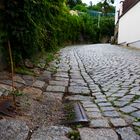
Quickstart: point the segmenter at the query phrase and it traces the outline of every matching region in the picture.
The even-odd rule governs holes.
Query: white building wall
[[[134,41],[139,41],[140,39],[140,2],[138,2],[135,6],[131,8],[128,12],[121,17],[119,21],[119,26],[118,39],[118,43],[120,44],[124,42],[126,42],[126,44],[129,43],[136,42]],[[137,42],[138,47],[140,45],[140,41],[139,43]]]

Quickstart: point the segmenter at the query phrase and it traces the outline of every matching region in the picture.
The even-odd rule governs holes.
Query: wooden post
[[[12,54],[11,45],[9,39],[8,41],[8,46],[10,59],[11,68],[11,72],[12,84],[12,93],[14,105],[15,109],[16,107],[16,98],[14,92],[15,88],[14,87],[14,67]]]

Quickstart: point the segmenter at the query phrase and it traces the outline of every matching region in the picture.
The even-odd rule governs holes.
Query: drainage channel
[[[75,52],[77,55],[77,56],[81,62],[87,74],[93,82],[94,84],[98,86],[102,94],[103,93],[105,96],[103,89],[102,91],[102,86],[93,79],[88,73],[83,62],[80,58],[77,53]],[[90,87],[89,86],[89,88],[90,88]]]
[[[78,125],[85,126],[89,126],[89,121],[87,116],[84,110],[84,109],[79,101],[69,101],[65,100],[64,107],[64,111],[66,118],[67,119],[63,121],[62,124],[75,126]]]
[[[66,92],[63,99],[64,103],[63,101],[64,107],[64,111],[66,115],[66,121],[65,119],[62,123],[66,125],[76,125],[89,126],[89,121],[87,116],[84,110],[84,109],[79,101],[73,101],[65,100],[65,97],[69,95],[70,95],[68,91],[68,87],[70,86],[70,81],[71,77],[70,75],[70,71],[72,68],[70,64],[70,57],[68,60],[68,64],[70,69],[68,71],[69,80],[67,90],[66,88]],[[78,66],[79,68],[79,63]],[[84,80],[83,76],[82,77]],[[80,68],[79,69],[80,71]]]
[[[74,50],[74,55],[78,64],[78,67],[80,71],[82,77],[84,81],[87,85],[88,88],[90,92],[90,96],[92,96],[92,92],[87,82],[82,74],[80,67],[80,65],[78,61],[79,61],[78,58],[79,57],[75,51]],[[82,62],[82,64],[86,72],[86,70],[84,66]]]
[[[75,122],[79,122],[80,124],[89,125],[89,121],[83,108],[80,102],[76,102],[75,104],[74,102],[74,107],[76,115],[76,117]]]

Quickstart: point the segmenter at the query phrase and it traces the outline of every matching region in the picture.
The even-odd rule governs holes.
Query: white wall
[[[118,41],[119,44],[124,42],[129,43],[140,40],[140,2],[138,2],[134,7],[130,9],[127,13],[120,18],[119,23]]]

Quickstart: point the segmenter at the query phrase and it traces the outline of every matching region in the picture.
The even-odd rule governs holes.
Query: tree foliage
[[[115,13],[115,7],[113,6],[109,3],[105,1],[104,2],[100,2],[95,5],[91,6],[89,6],[89,7],[90,10],[94,10],[102,12],[106,14],[109,13]]]
[[[14,0],[9,0],[5,1],[4,6],[5,7],[2,11],[3,15],[2,13],[3,24],[5,32],[7,32],[7,39],[10,40],[12,49],[14,53],[14,57],[16,61],[18,61],[27,57],[29,57],[45,48],[51,48],[52,44],[51,43],[54,37],[56,31],[55,27],[57,27],[57,22],[55,22],[58,18],[59,15],[61,15],[61,8],[63,8],[63,0],[59,1],[51,2],[52,1],[43,0],[37,1],[39,0],[20,0],[22,1]]]
[[[82,1],[80,0],[67,0],[66,4],[71,8],[75,7],[77,4],[82,4]]]
[[[103,17],[102,16],[100,23],[100,36],[101,38],[105,36],[109,36],[109,37],[113,36],[114,32],[114,28],[115,24],[114,26],[115,22],[114,24],[114,18],[110,17],[109,18]]]
[[[103,2],[110,3],[112,3],[113,5],[114,1],[115,0],[103,0]]]
[[[86,6],[82,4],[77,4],[74,8],[73,6],[73,10],[77,10],[83,12],[87,12],[87,10],[88,10]]]
[[[14,56],[13,57],[15,64],[19,64],[23,60],[26,58],[30,58],[39,52],[43,51],[54,50],[58,47],[66,44],[85,43],[94,43],[98,42],[98,26],[97,28],[98,21],[98,17],[90,17],[85,11],[83,7],[77,5],[77,11],[79,6],[80,8],[79,10],[84,11],[84,13],[78,16],[76,15],[71,15],[67,7],[66,8],[65,0],[54,0],[56,1],[48,0],[11,0],[7,0],[3,2],[5,7],[0,10],[0,33],[1,31],[0,38],[0,43],[4,46],[9,40],[11,45],[12,51]],[[107,32],[109,34],[110,24],[112,27],[112,23],[109,24],[103,33]],[[81,3],[81,0],[77,1],[77,3]],[[106,28],[106,25],[103,26]]]
[[[110,12],[115,12],[115,7],[114,9],[112,5],[110,5],[110,3],[114,3],[114,0],[104,0],[102,4],[102,12],[106,14]],[[114,11],[111,11],[112,10]]]

